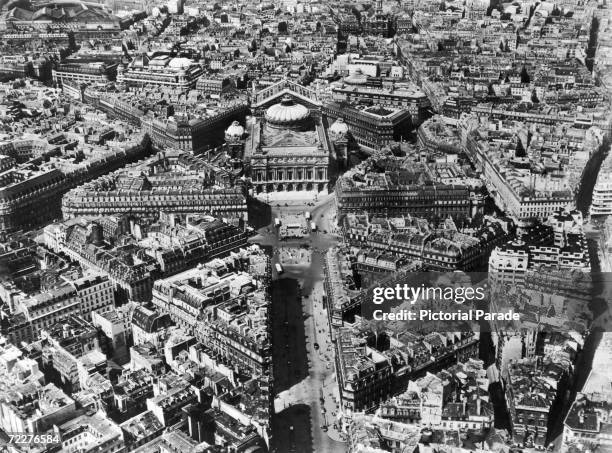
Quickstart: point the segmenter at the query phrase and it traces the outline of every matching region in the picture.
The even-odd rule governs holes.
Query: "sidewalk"
[[[327,313],[323,306],[322,301],[325,293],[323,282],[319,281],[315,285],[311,294],[311,303],[313,303],[314,312],[315,331],[322,330],[318,337],[320,348],[317,352],[324,360],[326,367],[329,366],[328,371],[321,385],[321,396],[323,399],[323,408],[327,429],[326,433],[332,440],[340,442],[345,442],[344,435],[341,431],[339,397],[339,393],[334,370],[335,352],[329,333],[327,321]]]
[[[335,377],[335,372],[325,379],[323,386],[323,393],[325,402],[324,406],[328,425],[327,435],[333,440],[340,442],[346,442],[345,435],[341,430],[340,411],[338,403],[339,397],[338,389]]]

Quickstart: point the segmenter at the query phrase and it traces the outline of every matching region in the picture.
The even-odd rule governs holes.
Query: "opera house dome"
[[[349,129],[347,124],[344,119],[340,117],[330,126],[329,131],[332,135],[339,138],[343,138],[347,136]]]
[[[280,128],[291,128],[295,126],[298,126],[308,119],[310,114],[309,109],[300,104],[296,104],[290,96],[284,96],[280,103],[273,105],[266,110],[265,117],[269,125]]]
[[[228,128],[225,132],[225,133],[226,138],[230,138],[241,139],[245,132],[245,130],[240,124],[238,121],[234,121]]]

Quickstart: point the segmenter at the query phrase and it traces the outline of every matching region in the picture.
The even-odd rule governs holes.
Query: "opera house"
[[[346,159],[346,140],[349,128],[341,121],[335,123],[326,131],[319,109],[315,104],[307,106],[295,100],[301,96],[286,89],[274,99],[272,104],[248,120],[245,128],[236,122],[226,131],[226,141],[234,159],[244,159],[246,170],[251,179],[254,195],[278,193],[301,192],[307,194],[327,192],[329,183],[330,157],[334,156],[341,161]]]
[[[255,193],[294,191],[316,191],[321,192],[327,190],[329,158],[330,149],[321,120],[314,117],[306,106],[296,103],[291,96],[285,95],[280,102],[269,107],[262,118],[254,118],[247,126],[248,137],[245,143],[244,158],[248,166]]]

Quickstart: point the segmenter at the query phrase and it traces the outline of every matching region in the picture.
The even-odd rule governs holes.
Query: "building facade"
[[[298,104],[290,94],[284,94],[280,103],[272,104],[261,118],[254,118],[247,126],[247,137],[245,141],[244,158],[249,171],[255,194],[262,194],[276,192],[323,192],[328,190],[330,146],[327,135],[320,118],[312,114],[310,109],[302,104]]]
[[[115,79],[118,63],[107,63],[101,62],[79,63],[74,63],[62,63],[57,65],[52,71],[52,78],[54,82],[60,85],[67,84],[77,85],[85,83],[107,83]]]
[[[233,186],[227,173],[211,164],[202,157],[197,157],[187,152],[167,151],[136,165],[116,172],[108,176],[93,181],[69,192],[62,200],[62,209],[65,217],[109,215],[127,213],[140,218],[157,218],[160,211],[179,214],[205,214],[232,219],[238,222],[247,220],[246,198],[241,187]]]
[[[329,101],[323,105],[322,112],[331,122],[341,118],[347,124],[351,135],[359,145],[376,150],[380,150],[394,142],[398,142],[412,130],[411,115],[409,111],[403,109],[377,106],[360,109],[354,107],[344,102]]]
[[[197,80],[202,74],[202,67],[190,59],[182,58],[173,58],[164,55],[151,58],[145,55],[141,55],[134,59],[128,66],[120,65],[117,69],[117,82],[129,88],[138,89],[157,89],[166,88],[174,91],[178,93],[184,93],[196,87]]]

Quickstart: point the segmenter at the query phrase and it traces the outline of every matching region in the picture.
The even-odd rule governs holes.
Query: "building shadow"
[[[272,427],[273,437],[271,445],[271,451],[278,453],[308,453],[313,452],[313,440],[311,432],[311,410],[310,406],[303,404],[289,406],[281,412],[274,415],[272,421]]]
[[[270,205],[256,198],[252,197],[248,197],[247,203],[248,207],[248,214],[249,224],[256,229],[258,229],[269,225],[272,221],[272,211]]]
[[[282,278],[272,282],[272,340],[274,371],[273,370],[275,395],[287,389],[300,382],[308,376],[308,365],[306,347],[306,341],[300,293],[297,280],[290,278]]]

